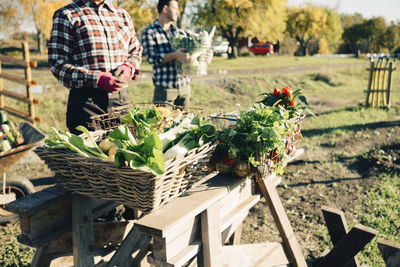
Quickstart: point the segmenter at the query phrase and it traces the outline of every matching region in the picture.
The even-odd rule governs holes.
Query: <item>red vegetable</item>
[[[275,87],[273,94],[276,96],[281,94],[281,92],[276,88]]]
[[[292,96],[292,92],[293,93],[291,88],[287,86],[286,86],[282,89],[282,93],[288,96],[288,97]]]
[[[294,100],[291,100],[289,103],[290,106],[294,106],[295,104]]]
[[[226,154],[223,159],[223,164],[227,166],[233,166],[235,163],[235,159],[231,159],[229,156],[229,154]]]

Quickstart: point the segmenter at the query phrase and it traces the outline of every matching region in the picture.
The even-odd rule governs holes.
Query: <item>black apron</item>
[[[84,87],[85,88],[71,89],[69,94],[67,108],[66,120],[67,126],[70,132],[76,134],[81,134],[81,132],[76,130],[75,128],[80,125],[84,126],[89,130],[95,130],[91,124],[91,116],[100,115],[111,112],[111,108],[130,104],[128,93],[128,88],[124,88],[115,93],[107,93],[98,88]]]

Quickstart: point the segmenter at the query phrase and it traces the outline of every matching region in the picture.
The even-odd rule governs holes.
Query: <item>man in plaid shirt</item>
[[[185,52],[183,48],[173,51],[171,45],[171,38],[176,34],[178,30],[172,23],[176,22],[180,13],[179,12],[177,1],[165,0],[159,0],[157,7],[160,16],[155,20],[153,24],[148,27],[143,31],[141,40],[147,60],[153,66],[153,82],[155,86],[153,101],[155,103],[162,102],[166,102],[177,105],[186,106],[190,105],[190,81],[189,77],[178,73],[175,64],[175,59],[184,64],[189,64],[191,59],[189,54]]]
[[[110,112],[112,107],[129,104],[127,85],[129,80],[137,78],[141,62],[142,48],[136,36],[131,17],[126,11],[112,4],[110,0],[74,0],[72,3],[56,11],[53,17],[53,26],[50,40],[48,44],[48,62],[51,71],[58,80],[70,90],[67,108],[67,126],[72,133],[81,133],[75,129],[77,125],[82,125],[90,129],[91,116]]]

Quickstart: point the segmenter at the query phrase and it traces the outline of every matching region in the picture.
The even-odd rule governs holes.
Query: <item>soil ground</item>
[[[318,233],[322,231],[324,224],[321,211],[321,206],[329,206],[343,210],[348,221],[356,220],[356,207],[360,206],[365,192],[379,181],[374,174],[382,168],[391,168],[400,171],[400,153],[392,148],[400,146],[400,117],[394,121],[383,123],[377,123],[357,126],[357,130],[345,135],[333,138],[329,137],[320,140],[319,144],[309,147],[307,151],[286,167],[281,183],[278,187],[278,192],[285,207],[296,236],[306,258],[311,259],[319,257],[322,253],[321,248],[323,241]],[[244,222],[241,243],[250,243],[270,241],[280,241],[279,235],[268,210],[265,201],[260,201],[252,210]],[[22,176],[31,179],[38,190],[53,183],[52,173],[34,153],[30,152],[6,173],[9,177]],[[302,131],[304,138],[298,146],[307,146],[307,139],[319,134],[318,129],[307,131]],[[327,103],[314,109],[315,113],[324,112],[337,108],[336,103]],[[369,157],[362,157],[368,152]],[[389,156],[396,159],[388,160]]]

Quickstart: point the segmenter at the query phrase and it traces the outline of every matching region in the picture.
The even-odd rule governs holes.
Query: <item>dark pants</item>
[[[179,88],[168,88],[160,86],[155,86],[154,94],[153,99],[153,103],[156,104],[162,102],[166,102],[175,105],[182,106],[186,106],[186,107],[190,105],[191,89],[190,84],[189,84],[177,89]]]
[[[76,134],[82,134],[74,128],[81,125],[90,130],[96,130],[91,125],[91,116],[104,114],[110,112],[112,107],[116,107],[130,104],[127,87],[122,89],[116,93],[107,93],[98,88],[87,87],[87,88],[72,89],[69,94],[67,108],[66,120],[67,126],[70,132]]]

